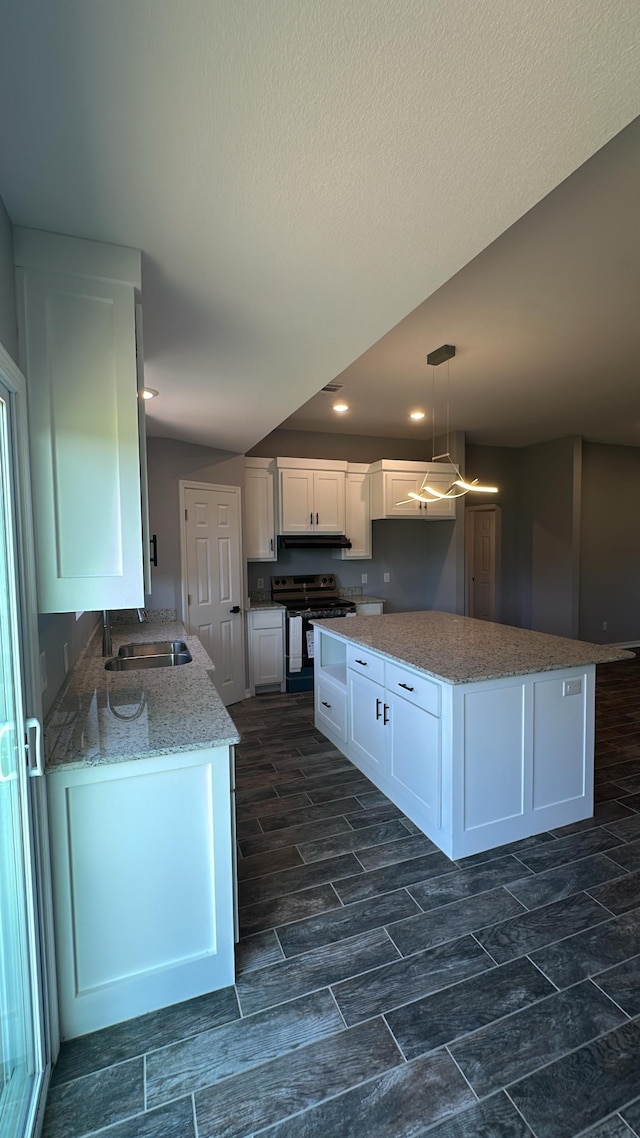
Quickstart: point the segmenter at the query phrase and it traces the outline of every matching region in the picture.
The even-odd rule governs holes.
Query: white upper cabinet
[[[136,352],[135,289],[140,287],[140,252],[17,228],[15,242],[22,365],[28,382],[31,458],[40,612],[60,612],[131,607],[144,604],[141,492]]]
[[[277,460],[279,475],[279,520],[278,533],[285,534],[316,533],[321,534],[343,534],[345,530],[345,474],[348,463],[310,460]]]
[[[419,493],[427,474],[429,481],[435,488],[445,491],[451,483],[451,478],[447,472],[438,469],[437,464],[422,463],[406,461],[381,460],[370,466],[371,492],[371,514],[373,519],[403,517],[440,518],[455,518],[455,498],[437,499],[433,502],[426,503],[409,499],[409,493]]]
[[[351,548],[334,551],[334,555],[342,559],[372,559],[372,541],[370,491],[370,484],[367,464],[350,464],[346,473],[345,494],[346,513],[345,518],[345,533],[351,542]]]
[[[245,464],[244,509],[244,547],[247,561],[275,561],[277,558],[274,507],[274,476],[272,459],[246,458]]]

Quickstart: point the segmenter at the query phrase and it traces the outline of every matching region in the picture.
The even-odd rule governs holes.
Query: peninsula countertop
[[[368,648],[386,657],[453,685],[615,661],[633,657],[635,653],[610,645],[601,645],[437,611],[417,611],[373,616],[312,620],[313,624],[342,638]]]
[[[101,633],[98,629],[73,669],[70,678],[47,718],[45,726],[46,771],[113,763],[238,743],[240,737],[214,686],[212,662],[197,637],[185,635],[185,629],[180,622],[151,622],[139,624],[114,625],[112,629],[113,654],[125,643],[185,639],[193,658],[190,664],[163,669],[143,669],[126,672],[105,671],[105,659],[101,654]]]

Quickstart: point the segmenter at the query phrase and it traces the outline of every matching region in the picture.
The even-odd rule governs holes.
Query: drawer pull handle
[[[368,666],[366,662],[360,659],[355,658],[355,663],[359,664],[363,666]]]
[[[388,714],[389,706],[385,702],[384,707],[383,724],[386,725],[389,723],[389,719]]]
[[[380,719],[380,708],[382,704],[382,700],[378,699],[376,701],[376,719]]]
[[[401,682],[399,682],[398,686],[410,692],[414,692],[414,687],[413,687]]]
[[[331,708],[331,704],[329,702],[325,701],[321,701],[323,706],[328,707],[326,708]]]

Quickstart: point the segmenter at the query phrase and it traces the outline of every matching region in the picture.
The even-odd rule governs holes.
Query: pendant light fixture
[[[447,489],[443,491],[429,484],[429,475],[427,474],[418,492],[408,491],[408,498],[396,504],[404,505],[414,501],[429,503],[440,499],[461,497],[470,492],[481,493],[498,493],[498,487],[479,484],[478,478],[468,481],[463,477],[458,464],[451,458],[449,436],[450,432],[449,419],[449,362],[455,355],[455,345],[445,344],[427,355],[426,362],[432,369],[432,455],[431,462],[441,464],[451,476],[451,482]],[[440,454],[435,455],[435,368],[444,362],[447,364],[446,439],[446,450]]]

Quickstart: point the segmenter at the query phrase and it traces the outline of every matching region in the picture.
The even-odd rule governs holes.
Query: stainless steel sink
[[[119,656],[106,661],[105,670],[120,672],[124,671],[171,667],[183,665],[192,661],[192,656],[186,648],[184,651],[173,652],[151,655]]]
[[[165,641],[125,644],[120,647],[118,653],[118,657],[140,657],[178,654],[188,652],[187,644],[182,640],[174,640],[172,641]]]

